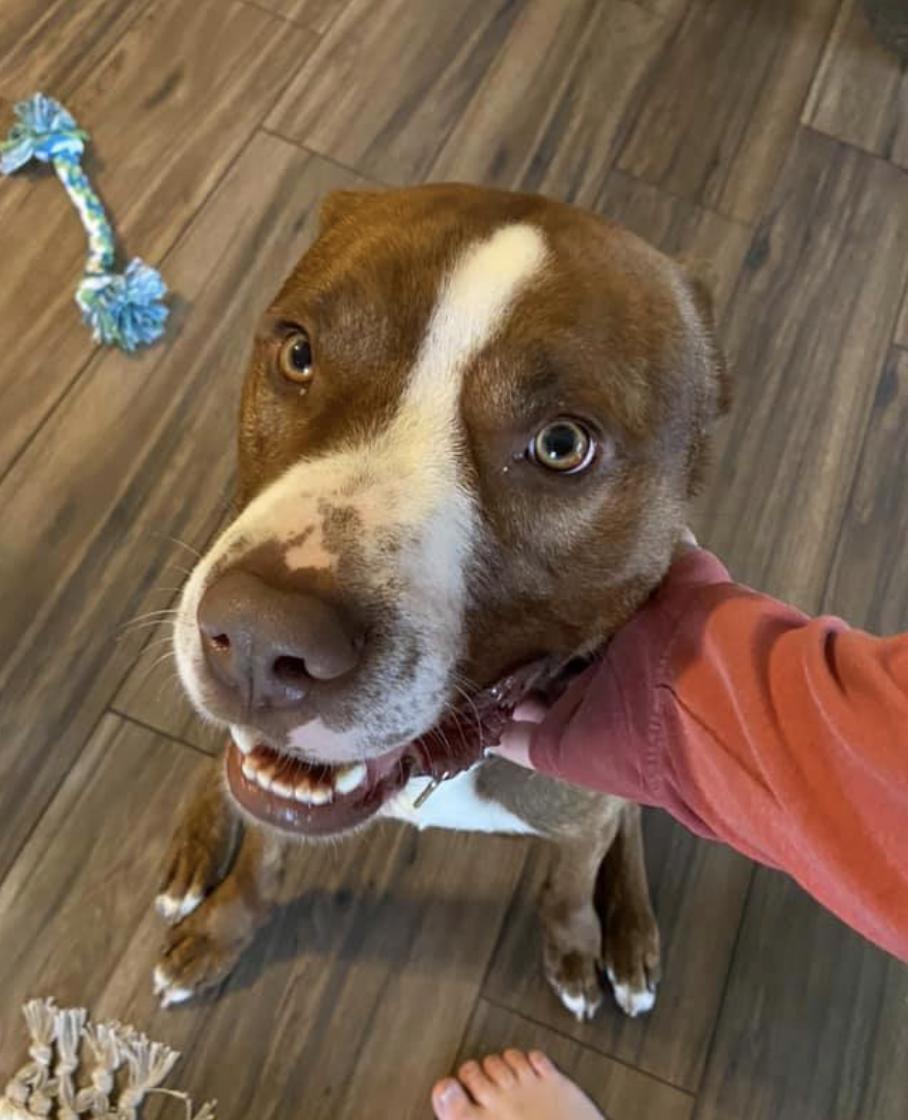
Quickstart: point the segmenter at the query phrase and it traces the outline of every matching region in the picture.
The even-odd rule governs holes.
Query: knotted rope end
[[[86,274],[78,286],[75,297],[84,321],[90,328],[95,341],[107,345],[116,345],[129,352],[153,343],[163,334],[169,310],[163,301],[168,289],[157,271],[136,257],[122,273],[112,271]]]
[[[78,127],[72,115],[58,102],[42,93],[36,93],[31,97],[16,104],[13,109],[16,120],[6,141],[0,142],[0,173],[10,175],[34,158],[44,162],[50,162],[62,156],[80,157],[89,135]]]

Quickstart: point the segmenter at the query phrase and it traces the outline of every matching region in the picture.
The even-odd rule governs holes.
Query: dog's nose
[[[275,588],[252,573],[232,570],[214,581],[205,592],[198,607],[197,619],[205,655],[213,673],[225,684],[238,692],[249,707],[292,707],[304,697],[315,682],[334,680],[356,668],[362,643],[349,619],[336,607],[315,595]]]

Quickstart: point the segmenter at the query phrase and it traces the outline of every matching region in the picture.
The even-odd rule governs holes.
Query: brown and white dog
[[[543,897],[546,975],[564,1004],[579,1018],[591,1017],[601,1000],[600,967],[603,962],[618,1002],[631,1016],[652,1007],[659,970],[658,933],[648,897],[638,807],[480,757],[483,741],[528,687],[557,689],[571,664],[591,656],[660,582],[683,530],[688,499],[703,469],[709,426],[725,404],[725,377],[703,285],[676,263],[610,222],[552,200],[462,185],[435,185],[402,191],[334,193],[323,207],[321,232],[266,312],[255,340],[240,412],[238,517],[196,566],[182,596],[174,634],[182,683],[201,714],[229,729],[226,787],[207,774],[173,840],[157,908],[174,926],[154,979],[165,1004],[182,1000],[229,973],[275,899],[286,836],[336,836],[383,816],[432,827],[537,835],[553,840],[559,852]],[[602,860],[609,888],[601,924],[592,900]]]

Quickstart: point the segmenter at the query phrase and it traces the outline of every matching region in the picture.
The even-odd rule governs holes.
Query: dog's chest
[[[418,809],[413,808],[414,803],[432,779],[425,777],[412,779],[397,796],[384,806],[381,815],[413,825],[418,828],[441,828],[465,831],[535,835],[537,830],[499,803],[480,796],[476,788],[477,766],[442,783]]]

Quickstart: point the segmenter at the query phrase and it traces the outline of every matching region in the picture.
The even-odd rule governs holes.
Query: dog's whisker
[[[154,632],[163,625],[167,625],[167,620],[151,620],[124,628],[115,636],[114,641],[117,644],[127,641],[143,634],[147,631]]]
[[[185,549],[197,559],[201,559],[202,555],[201,551],[194,546],[191,545],[181,539],[165,533],[166,538],[175,544]]]
[[[446,761],[453,761],[456,755],[444,730],[441,727],[437,727],[432,730],[432,734],[441,742],[443,749],[442,758]]]
[[[167,564],[161,571],[176,571],[188,578],[192,575],[193,569],[184,567],[185,566],[174,564]]]
[[[175,687],[179,693],[180,689],[179,676],[175,669],[164,677],[157,691],[155,699],[155,703],[160,703],[163,699],[166,691]]]
[[[172,645],[172,636],[168,634],[151,640],[144,646],[136,658],[136,663],[141,658],[147,655],[149,651],[155,648],[159,648],[163,645]]]
[[[154,660],[150,666],[145,671],[140,678],[136,687],[141,688],[154,671],[161,665],[173,657],[173,651],[169,650]]]
[[[483,732],[483,726],[479,711],[471,695],[455,679],[454,683],[454,687],[466,703],[475,722],[477,735],[481,740]]]
[[[175,608],[164,608],[156,611],[151,611],[136,618],[127,621],[120,626],[119,631],[124,633],[136,628],[140,628],[150,625],[158,625],[170,618],[174,617],[180,612]]]
[[[174,614],[178,613],[178,609],[173,607],[162,608],[154,609],[139,615],[127,621],[124,625],[128,625],[166,614]]]

